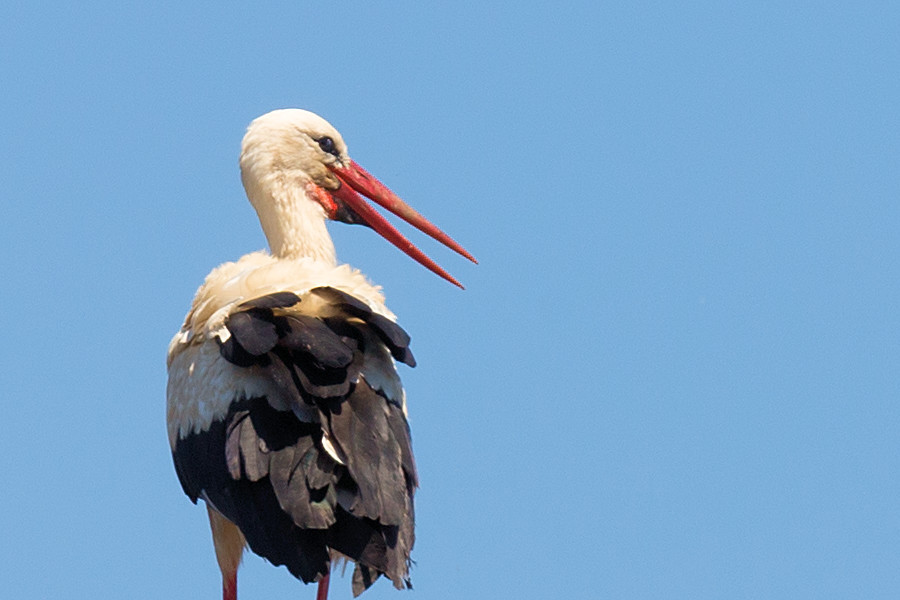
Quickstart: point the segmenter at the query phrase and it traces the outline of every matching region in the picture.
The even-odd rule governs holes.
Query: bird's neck
[[[307,257],[326,262],[332,265],[336,264],[335,248],[326,227],[324,210],[318,203],[307,198],[302,187],[294,185],[276,185],[263,189],[256,188],[253,194],[267,194],[267,198],[251,197],[251,202],[256,209],[271,251],[274,256],[287,259],[297,259]]]

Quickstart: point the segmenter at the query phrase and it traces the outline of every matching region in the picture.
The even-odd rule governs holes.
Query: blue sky
[[[1,331],[4,474],[0,497],[0,589],[14,598],[217,598],[220,585],[205,514],[182,494],[171,464],[164,426],[165,349],[207,271],[266,243],[238,180],[237,153],[246,123],[270,109],[296,105],[319,113],[341,130],[355,159],[472,251],[482,263],[475,267],[414,232],[409,235],[469,288],[459,292],[363,228],[332,227],[339,255],[385,287],[389,304],[412,337],[418,368],[404,370],[421,479],[412,594],[378,583],[364,598],[896,598],[900,592],[900,335],[900,111],[900,12],[894,4],[718,3],[413,3],[260,3],[239,8],[164,2],[134,6],[114,2],[0,7],[0,215]],[[251,555],[239,575],[243,598],[313,598],[313,590]],[[347,579],[332,585],[333,599],[350,598]]]

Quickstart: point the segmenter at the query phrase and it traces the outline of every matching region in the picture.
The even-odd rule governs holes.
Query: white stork
[[[356,270],[336,262],[335,249],[325,227],[325,219],[368,225],[430,270],[457,285],[461,285],[392,227],[360,194],[366,196],[474,262],[472,256],[350,159],[343,138],[328,122],[306,110],[276,110],[252,121],[243,140],[240,164],[244,188],[260,219],[271,253],[255,252],[213,270],[199,289],[184,322],[168,348],[167,424],[169,440],[180,484],[192,501],[205,500],[223,584],[223,600],[236,600],[237,572],[245,546],[306,582],[319,582],[317,599],[326,599],[332,560],[345,559],[355,562],[352,590],[357,596],[383,574],[399,589],[409,586],[410,552],[414,542],[413,495],[418,482],[406,416],[406,398],[395,367],[395,360],[414,366],[408,337],[384,304],[381,291]]]

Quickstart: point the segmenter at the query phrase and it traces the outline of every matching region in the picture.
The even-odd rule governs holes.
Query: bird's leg
[[[223,600],[237,600],[237,571],[235,570],[229,577],[223,574]]]
[[[237,600],[237,571],[240,564],[245,544],[245,540],[238,527],[211,506],[207,505],[208,512],[218,564],[222,574],[223,588],[223,600]]]
[[[328,591],[330,574],[326,574],[319,580],[317,593],[316,600],[327,600]]]

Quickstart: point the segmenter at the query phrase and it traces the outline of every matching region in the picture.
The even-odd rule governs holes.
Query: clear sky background
[[[208,270],[266,244],[239,182],[239,142],[250,119],[275,108],[294,106],[317,111],[342,131],[354,158],[471,250],[482,262],[476,267],[413,231],[410,236],[468,287],[465,293],[438,279],[365,228],[334,225],[338,254],[385,287],[389,305],[412,336],[418,368],[403,369],[421,478],[413,592],[399,593],[381,581],[363,598],[680,598],[900,598],[900,84],[900,11],[896,3],[528,2],[430,3],[292,2],[224,6],[211,3],[4,3],[0,9],[0,386],[3,404],[0,499],[0,589],[5,598],[217,599],[220,584],[204,510],[183,496],[171,463],[164,424],[165,350]],[[313,598],[315,591],[251,554],[239,576],[242,598]],[[350,599],[349,578],[332,585],[333,599]]]

